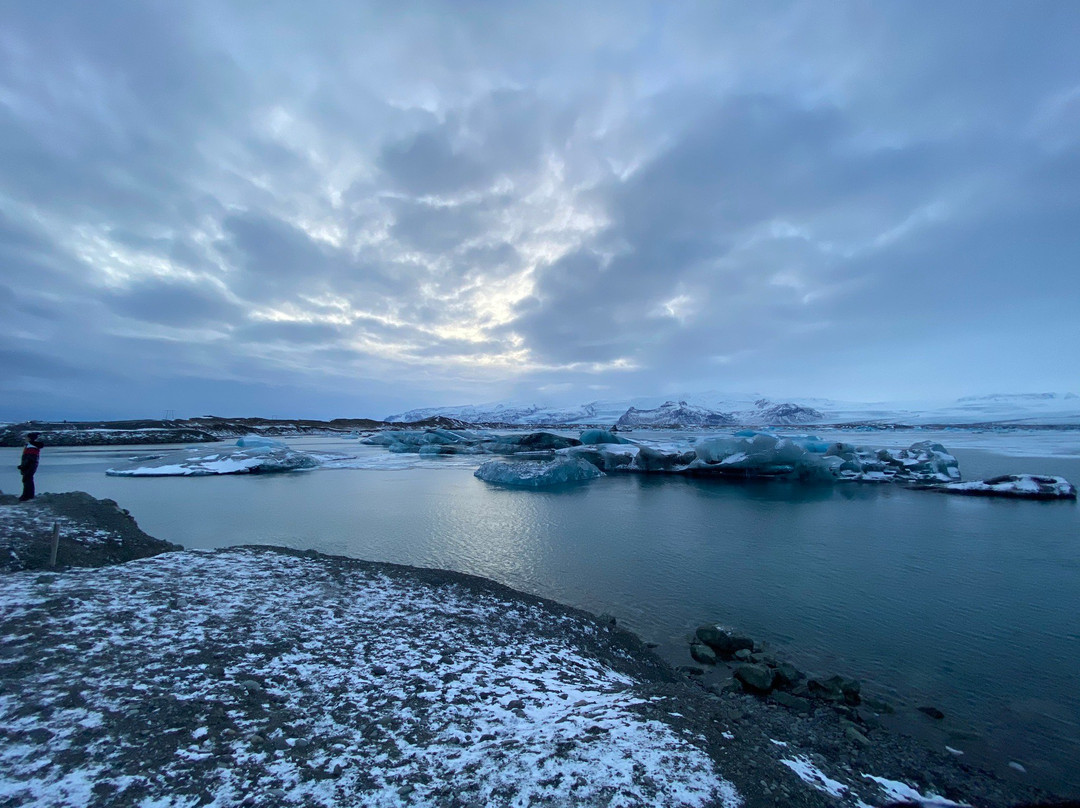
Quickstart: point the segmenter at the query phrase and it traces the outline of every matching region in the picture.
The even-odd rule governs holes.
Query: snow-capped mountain
[[[498,423],[520,425],[551,424],[588,424],[613,422],[619,415],[604,413],[595,402],[574,407],[560,408],[545,408],[534,405],[524,405],[509,403],[496,403],[415,409],[388,416],[384,420],[391,423],[406,423],[420,421],[439,416],[451,418],[470,423]]]
[[[734,419],[740,423],[750,425],[757,424],[775,426],[785,426],[801,424],[823,423],[826,419],[825,414],[814,408],[789,402],[776,404],[766,399],[761,399],[756,402],[754,410],[733,413]]]
[[[662,428],[685,427],[715,427],[731,425],[737,423],[731,415],[701,407],[690,405],[685,401],[667,401],[658,408],[641,410],[632,406],[615,422],[618,427],[646,427]]]
[[[1021,425],[1051,425],[1080,424],[1080,397],[1073,393],[1036,393],[969,396],[949,401],[852,402],[816,398],[794,398],[778,403],[756,394],[736,394],[710,391],[667,397],[639,397],[631,399],[596,401],[564,408],[516,402],[416,409],[389,416],[385,420],[396,423],[411,422],[441,415],[470,423],[524,425],[612,425],[629,414],[640,426],[656,426],[660,421],[678,426],[720,425],[779,426],[852,423],[933,424],[1005,423]],[[643,414],[656,410],[656,421]]]

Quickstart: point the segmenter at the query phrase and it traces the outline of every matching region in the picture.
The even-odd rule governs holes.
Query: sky
[[[131,2],[0,2],[0,419],[195,416],[380,417],[409,408],[506,400],[552,405],[707,390],[873,401],[1077,389],[1080,283],[1080,6],[1071,2],[515,2]]]

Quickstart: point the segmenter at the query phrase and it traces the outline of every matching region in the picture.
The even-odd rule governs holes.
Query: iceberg
[[[150,465],[141,465],[125,468],[112,468],[105,471],[108,476],[139,477],[192,476],[269,473],[298,471],[315,468],[320,465],[320,457],[315,455],[286,448],[257,446],[235,450],[225,450],[197,456],[181,451],[162,456],[157,463]]]
[[[485,462],[474,472],[474,476],[489,483],[518,487],[539,488],[581,482],[605,476],[596,466],[579,457],[562,456],[549,461],[526,461],[512,462],[493,460]]]
[[[363,438],[360,442],[367,445],[383,446],[395,453],[452,454],[459,453],[476,453],[478,445],[485,440],[492,440],[491,436],[466,430],[452,430],[440,428],[429,428],[420,430],[389,430]]]
[[[584,445],[611,444],[628,444],[632,442],[609,431],[601,429],[587,429],[581,433],[580,442]]]
[[[661,444],[650,441],[632,441],[607,430],[592,428],[580,432],[580,439],[549,432],[511,433],[430,428],[419,430],[388,430],[363,439],[364,444],[385,446],[390,452],[428,455],[487,454],[535,458],[530,464],[487,463],[476,476],[491,482],[526,486],[554,484],[586,478],[583,463],[599,472],[660,473],[739,478],[782,479],[824,483],[843,482],[886,483],[925,486],[960,482],[958,462],[942,444],[923,440],[903,449],[887,449],[826,442],[816,435],[786,436],[752,430],[740,430],[732,434],[689,437],[685,440]],[[576,463],[561,466],[553,462],[560,459]],[[564,472],[572,477],[559,478]]]
[[[1011,474],[996,477],[981,481],[957,482],[934,486],[933,489],[945,493],[978,496],[990,496],[1040,500],[1077,499],[1077,488],[1067,480],[1058,476],[1023,474]]]
[[[287,448],[287,446],[283,441],[256,435],[250,435],[239,438],[236,442],[236,446],[247,448]]]

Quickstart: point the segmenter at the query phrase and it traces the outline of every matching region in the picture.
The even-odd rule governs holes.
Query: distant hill
[[[731,415],[688,404],[686,401],[667,401],[658,408],[641,410],[631,406],[616,422],[616,426],[625,427],[679,428],[694,427],[716,427],[733,425],[737,422]]]
[[[1080,397],[1072,393],[1029,393],[968,396],[948,401],[850,402],[815,398],[795,398],[777,402],[756,394],[734,394],[712,391],[666,397],[642,397],[618,400],[596,401],[574,406],[556,407],[519,402],[422,408],[388,416],[386,422],[403,423],[441,416],[469,423],[517,426],[558,426],[611,425],[630,415],[622,424],[655,425],[661,421],[678,426],[708,425],[787,426],[822,424],[996,424],[1065,426],[1080,425]],[[656,410],[656,416],[641,415]]]

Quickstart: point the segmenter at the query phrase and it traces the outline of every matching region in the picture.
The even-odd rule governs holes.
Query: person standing
[[[18,501],[27,501],[35,497],[34,475],[38,467],[40,451],[45,444],[40,439],[40,433],[32,432],[27,435],[27,444],[22,453],[21,460],[18,467],[22,475],[23,491]]]

